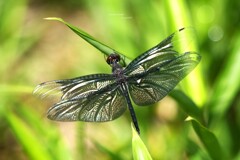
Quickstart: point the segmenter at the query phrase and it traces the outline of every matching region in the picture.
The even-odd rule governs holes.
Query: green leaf
[[[117,54],[121,55],[121,59],[127,62],[128,64],[130,61],[131,60],[119,52],[106,45],[99,41],[94,38],[90,35],[84,31],[64,21],[63,19],[55,17],[49,17],[44,19],[49,20],[54,20],[59,21],[63,23],[72,30],[72,31],[85,40],[93,46],[103,53],[107,56],[108,56],[113,53],[117,53]]]
[[[146,147],[139,136],[134,127],[132,123],[132,135],[133,133],[132,137],[133,135],[132,140],[132,148],[133,156],[134,160],[152,160],[152,159]]]
[[[28,107],[24,106],[18,109],[19,118],[20,117],[24,117],[24,121],[29,123],[28,124],[29,128],[30,128],[32,133],[36,135],[38,138],[38,143],[41,144],[48,144],[48,146],[46,147],[53,158],[53,159],[60,160],[72,159],[72,157],[67,147],[61,137],[61,135],[58,130],[58,129],[53,126],[49,125],[45,123],[37,116],[36,111],[35,111],[30,108],[26,108]]]
[[[10,94],[6,94],[4,97],[5,102],[0,105],[0,114],[6,121],[12,133],[16,138],[28,156],[32,159],[50,159],[61,160],[72,159],[69,150],[61,138],[61,135],[58,130],[54,127],[46,123],[40,118],[38,114],[33,108],[20,104],[16,101],[8,98]],[[17,90],[25,87],[17,87],[16,89],[10,88],[9,93],[14,91],[17,93],[21,91]],[[16,106],[17,103],[17,108],[16,112],[12,106]],[[27,86],[26,89],[23,93],[29,91]],[[1,94],[1,89],[0,92]]]
[[[115,152],[102,145],[102,144],[95,141],[95,143],[94,143],[99,150],[103,153],[104,153],[110,157],[110,159],[118,160],[122,160],[123,158],[122,159],[121,154],[118,153],[120,152]]]
[[[193,25],[190,16],[186,1],[163,1],[163,4],[166,9],[166,13],[164,14],[168,15],[168,20],[167,22],[169,27],[168,28],[173,31],[179,29],[179,28],[192,27]],[[203,62],[200,62],[199,66],[189,75],[182,81],[182,84],[184,84],[184,88],[187,94],[200,106],[204,105],[205,101],[206,101],[207,89],[204,80],[203,80],[201,71],[202,65]],[[194,32],[193,34],[187,35],[186,36],[187,39],[191,39],[191,50],[194,51],[198,51],[198,46],[196,36]],[[195,93],[196,91],[198,92],[198,97],[191,93]]]
[[[208,153],[213,160],[225,160],[226,158],[225,154],[224,154],[223,150],[220,145],[217,138],[216,137],[213,133],[203,126],[198,122],[195,120],[191,120],[192,124],[193,127],[196,133],[203,144]]]
[[[185,94],[181,91],[179,90],[173,90],[170,94],[170,96],[174,98],[180,105],[181,109],[183,109],[184,112],[195,119],[196,119],[202,123],[204,123],[203,120],[203,116],[202,112],[194,102]]]
[[[10,113],[9,111],[8,116],[6,116],[8,123],[12,131],[17,138],[20,143],[23,147],[31,159],[40,160],[51,160],[54,158],[48,153],[47,149],[48,148],[41,143],[39,143],[39,139],[23,121],[22,119],[21,119],[11,112]]]
[[[217,78],[215,83],[213,92],[211,97],[210,102],[208,105],[210,110],[211,110],[211,118],[213,118],[216,123],[218,122],[219,118],[222,118],[225,114],[225,113],[231,105],[232,102],[235,96],[239,93],[240,85],[240,71],[239,73],[240,65],[240,44],[240,32],[236,35],[236,39],[234,42],[233,47],[233,51],[229,53],[229,54],[226,60],[226,64],[223,66],[222,70]]]

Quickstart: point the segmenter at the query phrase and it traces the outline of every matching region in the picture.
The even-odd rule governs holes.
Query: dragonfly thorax
[[[124,83],[126,80],[126,78],[124,74],[122,66],[121,66],[117,63],[114,69],[114,66],[112,69],[112,73],[114,77],[115,77],[117,82],[120,83]]]
[[[123,73],[123,67],[119,64],[120,60],[120,55],[119,55],[115,53],[112,53],[114,54],[110,54],[107,58],[106,61],[112,68],[112,73],[114,77],[115,77],[117,82],[121,83],[125,82],[126,79]]]

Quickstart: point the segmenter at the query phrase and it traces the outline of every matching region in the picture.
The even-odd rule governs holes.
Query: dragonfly
[[[188,50],[188,47],[181,48],[185,34],[187,33],[185,28],[181,28],[169,36],[158,44],[137,57],[126,66],[123,66],[120,62],[122,59],[120,55],[115,51],[106,58],[106,62],[111,66],[112,72],[111,74],[93,74],[70,79],[57,80],[45,82],[40,84],[34,89],[33,93],[43,98],[60,95],[60,100],[47,110],[47,117],[52,120],[59,121],[74,121],[97,122],[102,122],[111,121],[121,116],[126,110],[128,108],[134,125],[137,132],[140,134],[140,130],[135,112],[132,104],[132,100],[137,106],[144,106],[153,104],[159,101],[166,96],[169,92],[173,90],[177,84],[197,66],[201,59],[201,57],[197,52]]]

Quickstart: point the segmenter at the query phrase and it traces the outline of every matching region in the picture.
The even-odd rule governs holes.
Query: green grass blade
[[[152,159],[146,147],[139,136],[134,127],[132,123],[132,135],[133,133],[132,137],[133,135],[132,140],[132,148],[133,156],[134,160],[152,160]]]
[[[163,2],[165,9],[166,7],[166,12],[168,16],[168,22],[171,32],[180,28],[185,27],[192,27],[193,25],[192,20],[191,22],[190,12],[185,1],[179,1],[165,1]],[[205,83],[203,80],[200,67],[201,68],[202,68],[201,63],[203,63],[204,62],[200,62],[199,67],[198,67],[189,75],[185,78],[182,84],[183,84],[187,94],[200,106],[201,106],[205,103],[206,99],[206,93],[207,91]],[[194,41],[192,44],[192,49],[196,51],[198,51],[198,46],[196,42],[196,39],[193,39]],[[198,96],[193,96],[195,95],[191,94],[196,92],[197,89],[198,93]],[[189,35],[192,36],[197,36],[195,35]],[[186,38],[191,38],[192,39],[192,37],[188,37]]]
[[[174,98],[180,105],[181,109],[183,109],[184,112],[195,119],[202,123],[203,123],[203,117],[202,112],[194,102],[185,94],[181,91],[179,90],[173,90],[170,94],[170,96]]]
[[[47,148],[49,153],[55,158],[52,159],[61,160],[65,160],[72,159],[72,157],[67,147],[63,141],[59,132],[58,129],[45,123],[38,117],[37,113],[33,110],[29,108],[25,107],[21,107],[18,112],[21,117],[24,117],[25,122],[28,122],[28,125],[38,138],[39,143],[43,142],[45,145],[47,142],[48,146],[49,147],[44,147]]]
[[[208,153],[213,160],[226,160],[226,157],[223,151],[223,150],[220,145],[218,140],[214,134],[195,120],[191,120],[192,124],[193,127],[196,133],[203,144]]]
[[[231,103],[236,95],[239,93],[240,85],[240,71],[239,73],[240,65],[240,44],[240,33],[236,35],[236,39],[237,38],[234,42],[233,49],[231,53],[230,52],[227,60],[222,70],[217,78],[215,83],[213,92],[211,97],[210,102],[208,105],[210,110],[211,110],[211,117],[213,120],[217,122],[219,118],[223,117],[225,115],[228,108],[231,107]]]
[[[47,149],[48,148],[41,143],[39,143],[39,139],[23,121],[23,120],[18,117],[14,114],[9,112],[8,116],[6,116],[8,123],[12,131],[24,149],[31,159],[40,160],[51,160],[54,158],[48,153]]]
[[[52,17],[48,17],[50,18],[44,18],[47,20],[54,20],[59,21],[63,23],[72,30],[72,31],[85,40],[93,46],[103,53],[108,56],[109,55],[113,53],[117,53],[121,55],[122,59],[129,61],[129,59],[125,56],[119,52],[104,44],[100,42],[84,31],[68,23],[62,19],[60,18]]]
[[[104,146],[100,143],[98,142],[96,142],[94,143],[99,150],[104,153],[110,157],[110,159],[117,160],[122,160],[123,159],[118,152],[116,152],[112,151]]]

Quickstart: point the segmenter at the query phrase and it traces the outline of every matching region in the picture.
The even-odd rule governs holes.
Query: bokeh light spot
[[[208,36],[211,40],[215,42],[219,41],[223,38],[224,32],[222,28],[222,27],[215,25],[216,26],[212,26],[208,31]]]

